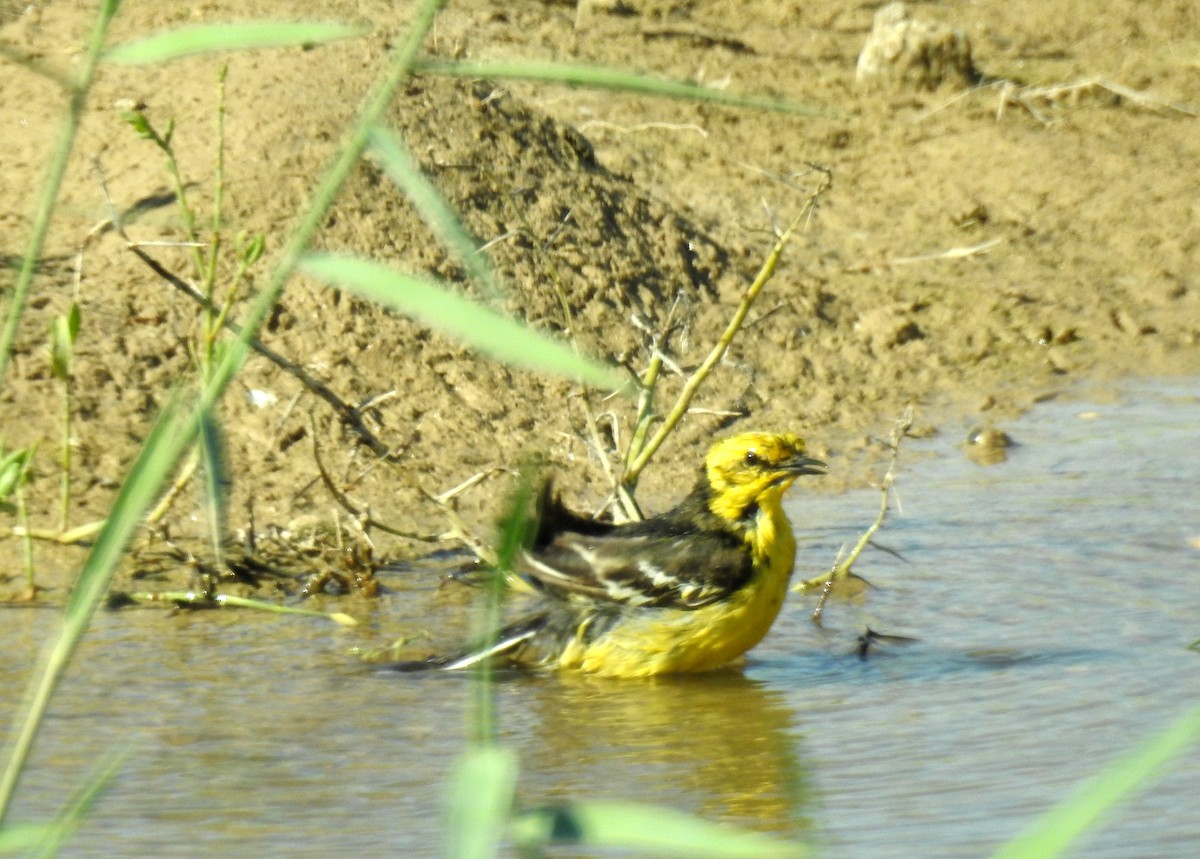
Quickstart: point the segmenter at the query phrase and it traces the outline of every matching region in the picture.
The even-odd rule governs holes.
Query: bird
[[[804,440],[791,433],[746,432],[716,441],[707,452],[693,488],[673,509],[645,520],[619,524],[595,520],[569,511],[547,483],[539,499],[539,516],[530,545],[519,556],[513,571],[539,595],[540,608],[499,630],[487,646],[448,657],[434,657],[423,665],[451,670],[471,668],[485,661],[536,669],[574,671],[610,677],[640,677],[716,670],[735,662],[764,638],[781,610],[794,565],[796,546],[792,528],[781,507],[782,497],[799,476],[825,474],[825,463],[806,455]]]

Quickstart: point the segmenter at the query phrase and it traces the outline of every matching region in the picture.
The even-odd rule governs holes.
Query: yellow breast
[[[564,649],[558,662],[559,667],[616,677],[636,677],[668,673],[709,671],[726,665],[756,646],[768,632],[783,605],[794,563],[795,543],[791,528],[780,507],[780,497],[787,486],[779,486],[763,494],[755,526],[747,534],[747,544],[754,557],[754,575],[745,586],[722,601],[695,610],[638,608],[630,611],[627,616],[595,640],[587,641],[584,629]]]

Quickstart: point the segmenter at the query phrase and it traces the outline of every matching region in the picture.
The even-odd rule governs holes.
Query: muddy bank
[[[999,424],[1031,403],[1099,377],[1200,372],[1200,183],[1196,117],[1172,106],[1200,106],[1200,70],[1178,34],[1198,31],[1198,13],[1186,4],[1150,9],[1127,1],[1098,14],[1086,4],[982,3],[965,10],[918,4],[912,12],[964,30],[974,67],[994,83],[972,90],[953,80],[933,89],[856,86],[855,65],[876,9],[732,1],[724,3],[521,3],[497,12],[490,3],[451,3],[430,50],[444,56],[557,59],[613,65],[821,106],[821,116],[801,117],[521,84],[414,79],[396,101],[392,123],[486,250],[509,292],[490,301],[545,332],[572,333],[588,353],[644,369],[648,334],[672,322],[671,361],[687,372],[709,351],[771,245],[771,227],[798,212],[826,167],[834,181],[688,418],[642,482],[648,508],[670,501],[714,433],[759,427],[796,429],[832,464],[828,488],[869,480],[891,420],[912,403],[922,432],[962,432],[976,424]],[[634,406],[476,358],[436,333],[300,278],[291,284],[262,339],[352,405],[364,404],[374,433],[401,457],[382,466],[293,375],[254,357],[226,400],[234,530],[324,529],[347,514],[319,478],[314,451],[355,507],[402,531],[431,536],[446,530],[445,517],[426,500],[481,471],[511,467],[531,451],[544,455],[579,508],[597,508],[608,491],[604,467],[627,443]],[[72,525],[102,516],[166,392],[194,369],[199,320],[193,306],[130,254],[113,231],[88,236],[106,214],[97,163],[119,209],[162,195],[169,182],[158,153],[120,121],[114,102],[133,98],[163,127],[170,119],[192,202],[201,213],[212,203],[216,59],[199,58],[152,69],[105,69],[92,100],[0,405],[7,447],[40,444],[28,500],[34,525],[55,524],[59,392],[45,353],[46,325],[78,295],[84,322],[77,349]],[[284,51],[229,58],[225,218],[228,236],[261,233],[276,251],[403,22],[391,3],[355,7],[376,29],[368,37],[309,51]],[[465,274],[373,164],[365,163],[336,203],[318,242],[463,284]],[[5,261],[19,257],[63,98],[51,82],[12,67],[0,106],[7,139],[0,189]],[[61,69],[77,63],[91,9],[52,4],[4,23],[0,39]],[[148,3],[123,5],[116,39],[192,22],[237,19],[237,5],[209,3],[186,18]],[[150,544],[203,545],[199,489],[184,491]],[[127,227],[139,241],[181,239],[178,211],[170,205],[141,207]],[[503,473],[458,497],[463,518],[485,532],[505,479]],[[258,7],[262,17],[342,17],[341,8],[317,2]],[[37,547],[48,576],[75,569],[80,551]],[[425,545],[372,531],[379,558]],[[189,277],[189,251],[162,247],[154,255],[171,270]],[[659,400],[665,410],[682,381],[668,375]]]

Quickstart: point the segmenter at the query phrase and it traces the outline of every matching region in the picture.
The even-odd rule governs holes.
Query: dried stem
[[[880,486],[881,496],[879,514],[847,555],[840,556],[828,573],[802,582],[795,586],[794,590],[823,589],[813,613],[813,620],[818,622],[825,603],[834,586],[850,575],[854,565],[866,547],[885,522],[889,507],[891,489],[895,481],[896,469],[901,442],[907,435],[913,423],[913,411],[910,405],[895,423],[890,437],[891,457],[889,466]]]
[[[721,361],[733,340],[742,327],[749,310],[761,291],[772,278],[783,251],[795,230],[809,217],[819,197],[831,185],[827,172],[817,189],[811,193],[801,211],[778,236],[775,244],[755,279],[746,292],[725,331],[703,362],[687,380],[675,404],[651,438],[639,449],[631,448],[627,467],[621,481],[621,487],[632,496],[643,470],[668,436],[687,412],[692,400],[715,366]]]
[[[441,534],[423,534],[404,530],[375,519],[366,508],[358,508],[338,486],[326,469],[320,455],[314,418],[309,413],[309,432],[314,460],[322,482],[340,506],[353,516],[365,529],[374,528],[392,535],[421,542],[438,542],[446,537]]]

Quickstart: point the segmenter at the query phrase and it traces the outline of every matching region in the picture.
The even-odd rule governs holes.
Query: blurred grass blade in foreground
[[[466,346],[508,364],[553,374],[606,389],[617,389],[625,383],[619,370],[584,358],[562,343],[526,328],[517,322],[456,294],[448,287],[434,281],[405,274],[368,259],[325,253],[303,255],[300,265],[302,271],[320,281],[351,292],[436,328]]]
[[[1156,777],[1165,766],[1178,759],[1191,747],[1200,742],[1200,706],[1187,712],[1167,729],[1152,737],[1131,753],[1114,762],[1037,820],[1022,834],[993,854],[993,859],[1047,859],[1060,855],[1078,839],[1096,828],[1113,808]]]
[[[468,750],[458,761],[449,785],[450,791],[443,830],[446,840],[445,856],[449,859],[488,859],[496,855],[501,835],[513,804],[518,768],[516,757],[510,750],[492,745],[483,745]]]
[[[131,746],[121,749],[111,750],[100,759],[80,788],[72,795],[62,813],[53,821],[45,826],[42,836],[35,845],[38,849],[30,852],[29,856],[50,857],[58,855],[62,846],[79,827],[98,799],[115,778],[132,751]]]
[[[568,86],[581,86],[647,95],[714,103],[734,107],[749,108],[813,116],[834,116],[833,112],[826,109],[766,97],[741,95],[694,84],[657,78],[647,75],[596,66],[525,60],[506,61],[502,60],[475,61],[430,59],[421,59],[414,64],[413,71],[417,74],[445,75],[462,77],[537,81]]]
[[[421,216],[446,246],[453,250],[473,279],[486,288],[488,296],[500,296],[502,290],[485,256],[478,251],[479,245],[462,224],[457,214],[426,173],[422,171],[399,136],[387,127],[375,126],[370,131],[369,150],[378,160],[383,169],[414,205]]]
[[[191,26],[164,32],[115,46],[104,53],[104,61],[123,64],[146,64],[159,63],[204,53],[292,47],[308,48],[318,44],[358,36],[368,32],[368,28],[335,23],[258,21],[254,22]]]

